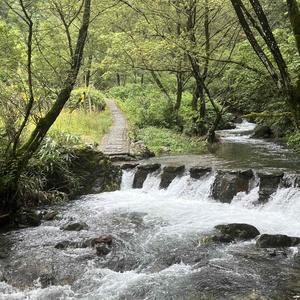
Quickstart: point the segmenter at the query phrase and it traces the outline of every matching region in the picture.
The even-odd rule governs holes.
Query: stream
[[[0,259],[0,289],[0,299],[71,299],[133,300],[258,299],[300,299],[300,248],[292,247],[273,254],[270,250],[257,248],[254,240],[224,244],[220,243],[204,244],[202,238],[211,233],[216,225],[231,223],[245,223],[253,225],[262,233],[286,235],[300,237],[300,188],[292,186],[279,186],[266,204],[257,204],[259,189],[256,181],[248,193],[239,192],[230,203],[221,203],[211,198],[211,189],[216,177],[216,170],[252,168],[254,172],[267,171],[284,171],[286,177],[292,180],[300,169],[300,158],[283,147],[270,141],[250,139],[255,125],[243,121],[236,129],[218,132],[223,142],[208,155],[187,155],[153,158],[143,163],[159,162],[163,165],[185,164],[185,171],[183,175],[175,178],[167,189],[159,189],[161,170],[147,176],[142,189],[132,189],[136,169],[123,171],[121,191],[84,196],[63,206],[57,207],[60,217],[52,221],[44,221],[40,227],[18,230],[3,234],[0,241],[7,241],[12,245],[9,255]],[[112,236],[112,249],[107,255],[97,255],[92,247],[77,247],[73,246],[58,249],[54,246],[64,241],[81,242],[104,235]],[[199,179],[192,178],[187,170],[193,166],[211,166],[213,170]],[[79,231],[66,231],[59,228],[70,221],[85,222],[89,227]]]

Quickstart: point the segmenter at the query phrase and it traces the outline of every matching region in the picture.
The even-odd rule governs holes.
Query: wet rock
[[[110,253],[112,249],[113,241],[113,237],[110,235],[105,235],[95,238],[89,239],[84,242],[86,246],[91,247],[96,249],[96,254],[99,256],[104,256]]]
[[[43,219],[47,221],[51,221],[55,219],[55,218],[58,214],[58,212],[56,211],[48,211],[43,217]]]
[[[253,179],[254,175],[252,170],[247,170],[245,171],[219,171],[213,184],[212,191],[212,195],[215,200],[218,200],[223,203],[230,203],[235,195],[240,192],[249,192],[249,188],[251,179]]]
[[[61,230],[70,231],[77,231],[86,230],[88,229],[88,225],[86,223],[82,222],[77,222],[73,223],[68,223],[64,225],[60,228]]]
[[[178,176],[182,175],[185,169],[185,166],[183,165],[179,166],[167,166],[163,168],[163,171],[161,177],[160,188],[163,189],[167,188],[174,179]]]
[[[39,279],[42,288],[46,288],[52,285],[55,285],[56,283],[55,277],[53,275],[49,274],[42,274]]]
[[[94,238],[90,240],[90,246],[93,247],[97,247],[97,245],[101,244],[105,244],[109,246],[111,246],[113,241],[113,237],[110,235],[104,235],[97,238]]]
[[[300,238],[298,237],[292,237],[285,235],[278,235],[262,234],[258,239],[256,243],[256,246],[260,248],[277,248],[292,247],[297,245],[300,244]]]
[[[284,174],[284,175],[280,182],[280,187],[287,188],[296,187],[297,176],[296,178],[294,175]]]
[[[259,197],[258,202],[261,203],[266,203],[269,199],[272,194],[275,193],[284,175],[284,173],[272,174],[267,174],[259,173],[258,176],[260,180],[259,191]]]
[[[213,168],[207,167],[192,167],[190,170],[190,176],[195,179],[199,179],[204,176],[210,173],[211,173],[212,169]]]
[[[128,170],[136,168],[139,164],[137,163],[125,163],[121,165],[121,169],[124,170]]]
[[[269,126],[263,125],[257,125],[252,136],[252,138],[272,138],[274,135],[271,128]]]
[[[300,187],[300,175],[298,175],[295,180],[295,187]]]
[[[161,166],[160,164],[150,164],[148,165],[140,165],[139,164],[138,169],[134,177],[133,186],[133,188],[142,188],[143,186],[143,184],[149,174],[154,172],[158,170]]]
[[[54,246],[55,248],[60,250],[64,250],[68,248],[87,248],[88,246],[86,242],[80,242],[82,241],[77,242],[69,241],[70,240],[66,240],[58,243]]]
[[[35,227],[40,225],[41,223],[41,217],[36,211],[32,210],[22,209],[17,212],[15,217],[15,221],[18,227],[22,228],[31,227]]]
[[[70,245],[70,241],[62,241],[58,243],[53,247],[60,250],[63,250],[69,247]]]
[[[220,233],[220,237],[226,241],[227,240],[232,240],[230,241],[237,240],[248,240],[253,239],[261,233],[257,230],[257,228],[252,225],[240,223],[231,223],[233,224],[219,225],[215,226],[215,230],[216,228]]]
[[[102,244],[97,244],[95,248],[96,248],[96,254],[99,256],[104,256],[108,255],[111,251],[111,247],[104,243],[100,243]]]

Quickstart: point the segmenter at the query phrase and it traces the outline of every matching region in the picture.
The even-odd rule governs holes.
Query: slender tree
[[[73,89],[78,75],[82,60],[84,48],[88,32],[90,20],[91,0],[83,0],[83,15],[81,25],[79,29],[76,45],[71,57],[71,62],[69,70],[55,101],[49,111],[37,123],[35,128],[26,142],[22,146],[19,142],[19,138],[27,123],[33,106],[34,98],[32,76],[32,30],[33,22],[22,0],[19,1],[23,15],[19,14],[28,27],[27,52],[27,63],[28,87],[30,96],[24,119],[18,131],[12,147],[8,149],[6,159],[0,170],[0,202],[3,208],[11,210],[17,209],[17,187],[20,176],[26,167],[29,161],[38,149],[48,131],[59,115],[68,100]]]

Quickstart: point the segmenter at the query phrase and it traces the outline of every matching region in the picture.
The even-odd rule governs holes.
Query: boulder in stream
[[[292,247],[297,245],[300,244],[300,238],[298,237],[292,237],[285,235],[278,234],[276,235],[266,234],[262,234],[258,239],[256,243],[256,246],[260,248],[279,248]]]
[[[204,176],[210,173],[211,173],[212,169],[211,167],[192,167],[190,170],[190,174],[191,178],[198,179],[199,179]]]
[[[62,226],[60,229],[67,231],[77,231],[86,230],[88,229],[88,225],[86,223],[82,222],[75,222],[73,223],[68,223]]]
[[[161,177],[160,188],[162,189],[166,189],[177,176],[181,176],[184,172],[185,170],[185,166],[183,165],[179,166],[167,166],[163,168],[163,171]]]
[[[260,233],[257,228],[252,225],[241,223],[234,223],[230,224],[220,225],[215,226],[215,229],[219,232],[221,237],[223,237],[223,239],[228,239],[232,241],[235,240],[249,240],[253,239],[259,235]]]
[[[141,165],[139,165],[136,173],[134,177],[133,186],[133,188],[142,188],[144,183],[144,182],[149,174],[154,172],[160,169],[161,165],[157,163],[153,164]]]
[[[245,171],[218,171],[216,178],[213,184],[212,191],[212,195],[215,200],[218,200],[223,203],[230,203],[235,195],[240,192],[249,192],[250,182],[254,177],[254,172],[250,169]]]
[[[284,173],[278,173],[270,174],[258,173],[258,176],[260,180],[259,189],[259,197],[258,202],[261,203],[266,203],[269,199],[272,194],[276,192],[281,181],[284,176]]]

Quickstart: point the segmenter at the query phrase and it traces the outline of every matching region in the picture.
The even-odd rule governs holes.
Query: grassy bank
[[[174,154],[188,154],[186,153],[195,154],[200,154],[206,152],[206,146],[205,142],[201,140],[196,138],[192,138],[169,129],[163,128],[151,127],[147,127],[149,128],[144,128],[137,131],[137,138],[143,141],[147,147],[157,155],[165,153]]]
[[[100,112],[85,113],[84,111],[78,110],[71,112],[68,110],[64,110],[60,115],[52,127],[50,131],[50,135],[55,132],[61,132],[76,136],[80,138],[84,143],[99,143],[103,137],[109,130],[112,123],[111,113],[107,110]]]

